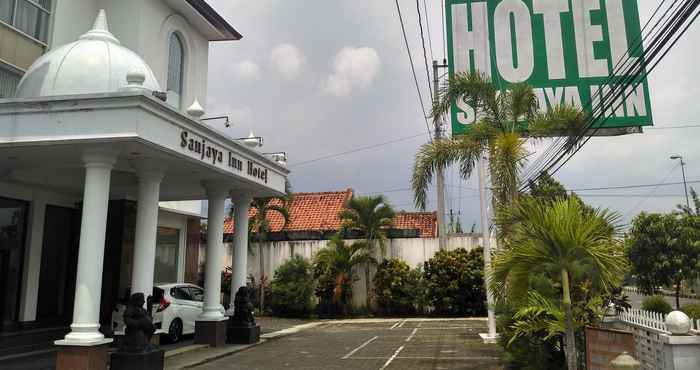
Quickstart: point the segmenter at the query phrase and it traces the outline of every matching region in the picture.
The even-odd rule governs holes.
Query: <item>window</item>
[[[183,300],[192,300],[189,293],[187,288],[185,287],[176,287],[171,289],[171,295],[174,299]]]
[[[154,281],[156,284],[171,283],[176,282],[178,277],[179,245],[180,247],[180,230],[168,228],[159,227],[157,232],[156,247],[156,256],[154,276]]]
[[[4,22],[11,25],[22,32],[42,42],[46,42],[48,37],[48,29],[51,4],[51,0],[0,0],[0,21]]]
[[[21,74],[17,72],[12,68],[9,68],[0,63],[0,98],[9,98],[14,96],[16,88],[19,83],[21,79]]]
[[[174,33],[170,35],[169,46],[168,77],[167,84],[167,103],[176,109],[180,110],[182,103],[183,80],[184,58],[184,49],[180,37]]]
[[[202,302],[204,301],[204,293],[202,289],[198,288],[190,287],[189,289],[191,298],[193,301]]]

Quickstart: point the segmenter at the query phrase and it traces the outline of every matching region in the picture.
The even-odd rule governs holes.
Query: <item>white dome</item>
[[[150,67],[140,56],[120,44],[119,40],[109,32],[105,12],[101,10],[96,19],[93,28],[74,42],[60,47],[45,54],[32,64],[18,85],[16,96],[20,98],[27,98],[66,95],[116,92],[128,85],[127,75],[137,73],[145,75],[143,88],[154,91],[161,91],[158,83]]]

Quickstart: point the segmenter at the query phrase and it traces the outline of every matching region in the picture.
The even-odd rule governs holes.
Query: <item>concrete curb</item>
[[[231,345],[219,348],[212,348],[207,345],[192,345],[179,348],[166,352],[165,357],[173,362],[179,359],[175,356],[186,355],[193,357],[189,360],[184,360],[177,364],[166,365],[167,370],[189,369],[245,350],[264,343],[267,341],[293,334],[325,324],[327,322],[313,322],[311,323],[297,325],[293,327],[261,335],[261,340],[257,343],[246,345]],[[201,353],[197,356],[196,350],[208,353]]]
[[[196,350],[209,347],[208,346],[208,345],[201,344],[199,345],[191,345],[174,349],[172,350],[166,351],[164,356],[167,360],[167,358],[179,355]]]

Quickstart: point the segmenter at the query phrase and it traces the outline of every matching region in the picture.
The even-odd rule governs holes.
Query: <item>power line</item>
[[[433,90],[431,86],[431,81],[426,49],[426,46],[423,29],[421,11],[419,1],[420,0],[416,0],[416,6],[418,17],[419,26],[424,60],[425,69],[427,80],[426,80],[430,94],[431,100],[434,99]],[[426,17],[427,19],[427,12]]]
[[[658,130],[677,129],[697,128],[700,128],[700,125],[684,125],[680,126],[663,126],[659,127],[655,126],[649,127],[644,127],[645,130]]]
[[[590,118],[578,135],[574,138],[569,137],[554,153],[538,170],[530,170],[531,175],[524,182],[523,189],[528,187],[530,178],[538,179],[546,172],[553,174],[563,167],[595,134],[609,118],[608,111],[612,111],[610,116],[624,103],[624,99],[632,93],[632,89],[625,89],[631,85],[637,86],[643,82],[641,78],[648,76],[675,45],[699,16],[700,12],[693,14],[700,4],[696,1],[686,1],[669,19],[662,21],[665,17],[674,7],[678,0],[676,0],[666,11],[662,17],[654,25],[649,33],[638,44],[634,50],[640,50],[644,40],[653,35],[653,39],[643,58],[632,59],[635,52],[628,52],[626,60],[622,60],[617,63],[607,82],[601,85],[609,85],[610,89],[602,94]],[[656,10],[642,31],[648,26],[665,1],[664,0]],[[615,76],[624,76],[619,84],[611,85]],[[663,22],[662,28],[657,32],[653,31]],[[628,68],[621,73],[615,72],[621,68]],[[558,145],[561,138],[552,144]],[[633,60],[632,64],[628,65],[629,60]],[[622,95],[623,99],[619,99]]]
[[[395,2],[405,44],[408,57],[410,64],[413,77],[420,104],[425,122],[428,134],[428,136],[432,138],[431,132],[430,125],[428,121],[425,106],[420,88],[419,87],[418,81],[413,60],[411,53],[410,47],[407,38],[403,18],[399,4],[397,0]]]
[[[441,5],[441,14],[442,30],[441,28],[442,34],[442,35],[443,57],[443,59],[447,59],[447,43],[446,38],[445,17],[445,1],[440,1]]]
[[[543,169],[552,163],[560,160],[565,155],[567,150],[572,150],[566,148],[568,139],[566,142],[563,137],[559,137],[554,141],[541,157],[539,157],[527,172],[530,172],[525,178],[538,177],[544,172]],[[656,9],[641,31],[644,32],[654,19],[657,13],[659,12],[666,0],[663,0]],[[647,39],[649,35],[644,36],[640,34],[636,41],[635,51],[641,49],[643,45],[643,41]],[[578,137],[570,144],[570,148],[583,137],[590,126],[587,125]],[[628,52],[628,56],[626,60],[621,59],[616,65],[614,69],[618,70],[621,62],[624,65],[627,61],[631,59],[632,52]],[[675,0],[673,4],[669,7],[661,18],[663,19],[678,0]],[[615,73],[613,73],[607,79],[605,83],[609,82]],[[660,21],[656,21],[658,22],[652,28],[651,32],[657,27]],[[593,103],[592,101],[586,105],[592,107]],[[602,97],[599,105],[603,104]],[[526,179],[525,183],[529,183]]]
[[[423,0],[424,14],[425,12],[426,22],[426,28],[428,36],[429,42],[429,46],[430,56],[431,60],[434,60],[433,45],[430,29],[430,24],[429,20],[430,18],[427,7],[426,0]]]
[[[626,211],[625,216],[631,215],[633,213],[640,207],[642,206],[644,202],[649,199],[650,196],[656,192],[661,185],[657,185],[651,190],[647,196],[641,200],[632,208],[627,212]],[[680,165],[680,163],[678,163],[670,169],[670,170],[663,178],[659,183],[660,184],[664,183],[671,175]]]
[[[350,154],[368,150],[376,148],[387,145],[414,139],[420,137],[424,135],[423,133],[415,135],[408,136],[384,142],[376,144],[366,146],[338,153],[331,154],[291,164],[287,167],[296,167],[320,161]]]
[[[682,182],[671,182],[669,183],[646,184],[642,185],[629,185],[615,186],[597,187],[587,188],[571,189],[567,191],[592,191],[605,190],[628,189],[635,189],[653,187],[681,185],[684,183]],[[694,181],[689,181],[686,183],[691,184],[696,183],[700,183],[700,180],[696,180]]]

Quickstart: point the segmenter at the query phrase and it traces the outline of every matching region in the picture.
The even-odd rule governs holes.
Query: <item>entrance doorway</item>
[[[37,313],[37,321],[43,325],[66,325],[71,322],[75,291],[76,271],[78,256],[79,234],[79,212],[74,209],[52,206],[47,206],[45,215],[45,219],[41,266],[39,282]]]
[[[18,324],[19,300],[25,244],[28,202],[4,198],[0,198],[0,324],[0,331],[16,328]]]

